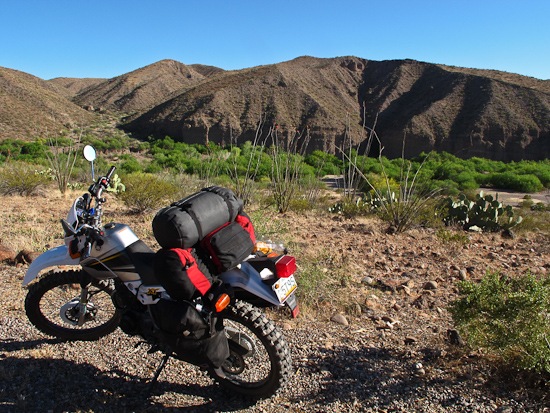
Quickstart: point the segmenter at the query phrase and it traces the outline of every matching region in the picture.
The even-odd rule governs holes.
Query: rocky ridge
[[[10,81],[0,111],[0,138],[15,137],[29,139],[51,128],[90,124],[106,111],[125,117],[120,127],[140,138],[169,136],[191,143],[242,141],[254,137],[261,121],[267,134],[267,128],[277,125],[280,135],[287,139],[298,131],[309,138],[309,148],[335,152],[346,136],[358,146],[367,138],[362,126],[374,127],[384,146],[384,154],[390,157],[400,157],[404,138],[406,157],[430,150],[447,151],[464,158],[477,156],[500,160],[545,159],[550,152],[550,81],[496,71],[454,67],[410,60],[374,61],[352,56],[323,59],[304,56],[286,62],[231,71],[203,65],[187,65],[171,60],[163,60],[111,79],[55,79],[45,81],[35,78],[34,82],[50,90],[37,99],[31,93],[34,86],[28,82],[29,75],[8,69],[0,71],[0,82]],[[41,102],[47,102],[54,124],[42,114]],[[38,113],[34,118],[34,135],[28,124],[29,114]],[[21,90],[32,89],[23,93],[13,94],[14,85]],[[89,109],[85,117],[78,107]]]

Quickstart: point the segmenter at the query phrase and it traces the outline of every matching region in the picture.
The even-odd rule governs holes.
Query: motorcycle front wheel
[[[211,368],[209,374],[226,389],[249,397],[258,398],[272,397],[288,380],[292,371],[292,365],[289,347],[277,327],[257,308],[248,303],[238,300],[224,315],[224,328],[229,341],[230,355],[221,367],[217,369]]]
[[[80,271],[72,271],[56,272],[52,271],[43,276],[40,280],[30,287],[25,300],[25,311],[32,324],[45,334],[65,340],[96,340],[114,331],[120,323],[120,313],[114,306],[111,299],[113,286],[107,282],[101,282],[94,280],[88,288],[83,303],[81,283],[85,275]]]

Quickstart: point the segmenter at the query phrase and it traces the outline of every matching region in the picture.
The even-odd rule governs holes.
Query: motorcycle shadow
[[[72,411],[131,412],[141,411],[154,412],[208,412],[241,410],[254,404],[254,401],[232,397],[223,392],[217,384],[206,378],[204,385],[195,383],[180,384],[162,380],[162,376],[151,390],[148,379],[119,370],[103,371],[88,363],[81,363],[50,357],[29,357],[25,358],[7,357],[4,352],[0,357],[0,411],[8,413],[49,411],[56,412]],[[8,343],[10,352],[17,348],[36,348],[36,352],[45,351],[38,348],[40,343],[48,340],[37,340],[25,346],[23,342],[18,345],[14,342]],[[0,348],[5,351],[7,346],[4,342]]]

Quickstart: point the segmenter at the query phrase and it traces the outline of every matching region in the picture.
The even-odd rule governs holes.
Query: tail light
[[[275,265],[276,269],[276,273],[278,278],[288,278],[296,272],[296,261],[295,257],[287,255],[283,255],[279,260],[278,259]]]

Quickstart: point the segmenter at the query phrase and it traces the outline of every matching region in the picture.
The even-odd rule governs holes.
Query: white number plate
[[[297,288],[297,284],[293,275],[289,276],[291,277],[286,278],[282,278],[278,279],[272,287],[278,298],[281,303],[284,303],[288,298]]]

